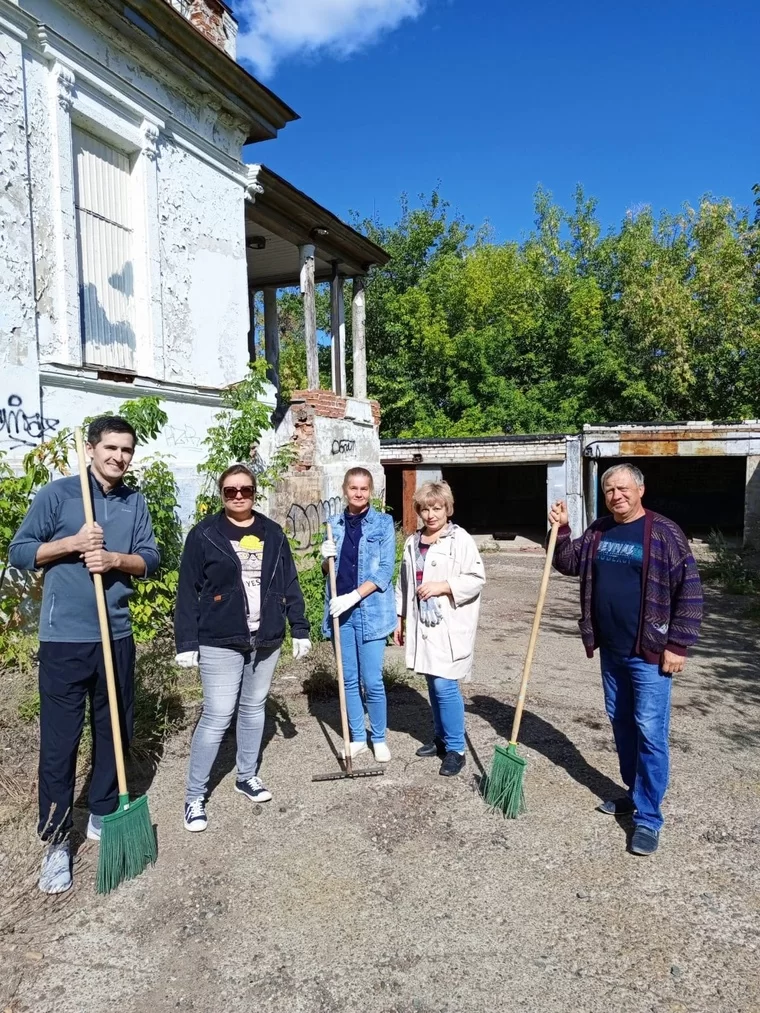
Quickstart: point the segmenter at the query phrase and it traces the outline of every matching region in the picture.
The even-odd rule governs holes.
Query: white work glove
[[[362,600],[358,590],[355,590],[347,594],[337,596],[330,601],[329,610],[331,617],[336,618],[357,604]]]
[[[332,539],[326,539],[321,545],[321,554],[324,561],[328,560],[330,558],[336,558],[337,554],[337,549],[335,541]]]
[[[296,639],[294,638],[292,643],[293,645],[293,658],[297,660],[305,658],[312,648],[312,644],[309,638]]]
[[[183,668],[191,668],[198,667],[199,661],[199,651],[188,651],[176,655],[175,660],[176,665]]]

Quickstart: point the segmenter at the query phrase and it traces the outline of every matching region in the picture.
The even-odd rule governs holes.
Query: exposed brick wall
[[[171,5],[186,17],[205,38],[229,55],[235,57],[237,26],[226,4],[218,0],[167,0]]]
[[[291,403],[295,409],[302,402],[313,408],[316,414],[322,417],[341,419],[346,417],[348,398],[341,397],[329,391],[321,390],[301,390],[291,393]],[[381,415],[379,402],[372,400],[370,403],[374,425],[379,427]]]
[[[512,442],[508,441],[458,444],[427,444],[423,441],[411,444],[401,444],[390,441],[381,441],[380,459],[384,464],[403,463],[414,463],[426,465],[446,465],[524,463],[565,460],[565,441]],[[421,455],[416,462],[415,455]]]

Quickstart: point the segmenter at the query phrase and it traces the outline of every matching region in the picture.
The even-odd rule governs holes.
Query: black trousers
[[[44,841],[57,842],[66,838],[72,825],[77,753],[84,725],[86,702],[89,696],[92,739],[92,772],[89,794],[90,812],[106,816],[118,807],[118,788],[102,646],[98,643],[41,642],[39,653],[40,731],[39,785],[39,834]],[[111,642],[120,702],[121,727],[124,749],[128,746],[133,733],[135,644],[130,636]]]

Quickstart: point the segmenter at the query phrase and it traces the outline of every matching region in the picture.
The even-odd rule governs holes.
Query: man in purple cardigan
[[[672,675],[683,671],[687,649],[697,642],[701,622],[703,598],[699,575],[685,535],[673,521],[643,508],[644,476],[638,468],[623,463],[610,468],[602,475],[602,488],[610,515],[595,521],[579,539],[572,540],[565,502],[554,503],[548,520],[560,523],[554,567],[567,576],[580,576],[581,616],[579,626],[588,657],[599,647],[606,709],[612,725],[626,796],[601,802],[598,810],[609,815],[633,814],[634,829],[629,848],[636,855],[649,855],[656,851],[663,822],[661,805],[669,779],[669,728]]]

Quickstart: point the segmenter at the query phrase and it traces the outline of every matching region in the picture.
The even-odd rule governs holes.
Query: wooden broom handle
[[[342,730],[344,743],[346,773],[352,774],[352,761],[350,753],[350,739],[347,713],[340,633],[339,617],[335,616],[332,620],[333,628],[333,636],[338,682]],[[328,565],[331,599],[337,598],[337,584],[334,557],[329,557]],[[330,523],[328,521],[326,526],[328,539],[333,541],[333,535]]]
[[[110,631],[103,582],[101,574],[92,574],[95,591],[108,694],[109,707],[118,783],[119,796],[127,795],[127,785],[125,772],[118,699],[111,647]],[[83,438],[81,429],[77,428],[74,433],[79,464],[79,473],[86,524],[92,526],[95,522]]]
[[[557,521],[552,525],[536,609],[534,617],[528,648],[524,664],[519,694],[514,716],[510,739],[511,744],[517,743],[519,731],[531,669],[534,651],[537,640],[552,564],[558,532],[559,525]]]

